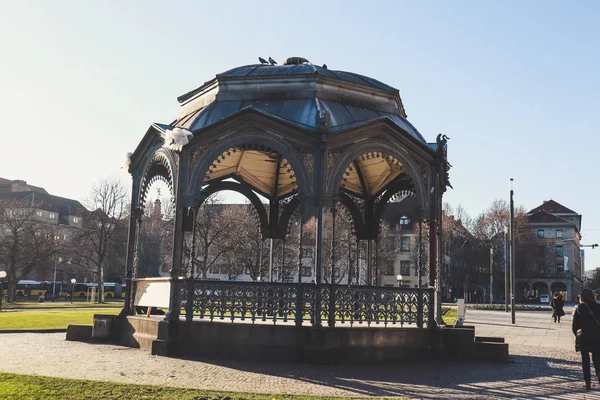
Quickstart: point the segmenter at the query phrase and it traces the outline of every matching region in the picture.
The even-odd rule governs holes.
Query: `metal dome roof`
[[[426,140],[407,119],[398,90],[375,79],[358,74],[342,71],[336,71],[305,62],[282,65],[259,64],[237,67],[217,75],[214,79],[178,98],[181,106],[178,118],[171,124],[196,132],[249,108],[280,120],[311,131],[318,130],[318,115],[323,112],[329,113],[329,133],[334,134],[378,120],[389,120],[420,142],[426,144]]]
[[[326,68],[307,63],[302,64],[280,65],[270,65],[264,64],[241,66],[217,75],[217,77],[259,77],[277,75],[320,75],[353,83],[391,91],[396,91],[398,90],[375,79],[358,74],[344,71],[338,71],[330,70]]]

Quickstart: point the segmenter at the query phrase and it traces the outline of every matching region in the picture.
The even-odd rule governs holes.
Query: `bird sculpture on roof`
[[[260,63],[263,64],[268,64],[268,60],[267,62],[264,58],[260,57],[258,58]]]
[[[327,64],[323,64],[322,68],[327,69],[328,69]]]
[[[270,61],[268,62],[272,64],[270,65],[274,65],[278,63],[270,57],[269,57],[268,61]]]

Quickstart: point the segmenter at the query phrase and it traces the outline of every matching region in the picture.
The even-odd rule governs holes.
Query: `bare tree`
[[[555,256],[553,247],[537,238],[534,231],[530,227],[528,216],[523,206],[515,207],[514,217],[515,225],[515,272],[517,277],[527,279],[530,289],[534,278],[555,266]],[[489,274],[489,248],[494,247],[494,254],[502,254],[503,249],[499,244],[498,238],[502,238],[505,230],[509,225],[509,205],[504,199],[495,199],[489,208],[474,219],[471,229],[473,234],[478,241],[478,249],[473,254],[479,254],[479,264],[485,265],[487,260]],[[500,280],[505,278],[499,273],[495,273]]]
[[[239,210],[236,214],[237,220],[235,233],[230,235],[231,245],[227,253],[228,266],[227,268],[230,278],[241,274],[248,273],[253,280],[258,280],[262,277],[267,275],[268,263],[268,256],[265,256],[264,247],[264,240],[261,232],[259,220],[251,205],[246,205],[242,206],[238,206]]]
[[[172,252],[173,230],[174,223],[170,209],[171,201],[161,201],[157,199],[151,208],[146,208],[140,232],[139,255],[139,263],[137,273],[139,277],[153,277],[160,276],[161,272],[168,271],[172,262]]]
[[[195,255],[191,263],[195,271],[194,275],[202,279],[206,279],[209,271],[214,267],[218,266],[220,261],[225,260],[225,254],[234,247],[234,242],[239,231],[240,216],[238,215],[239,207],[232,207],[222,204],[222,198],[213,194],[205,200],[198,210],[195,221],[195,234],[196,238],[195,249]],[[185,251],[188,258],[191,257],[192,244],[187,242]]]
[[[84,217],[82,229],[74,234],[70,248],[71,258],[78,264],[93,272],[97,280],[99,291],[99,302],[104,302],[104,273],[113,250],[120,248],[123,252],[126,246],[118,246],[118,238],[122,236],[126,224],[122,223],[127,211],[127,191],[120,182],[109,177],[95,185],[90,196],[84,203],[90,212]]]
[[[8,302],[15,301],[15,291],[17,282],[24,277],[34,269],[48,264],[60,251],[60,242],[56,239],[55,227],[34,221],[34,216],[38,208],[36,203],[28,198],[18,200],[8,199],[0,201],[0,268],[5,269],[7,273],[8,283]]]

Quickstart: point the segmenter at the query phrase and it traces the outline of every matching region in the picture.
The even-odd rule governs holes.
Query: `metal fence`
[[[378,324],[383,326],[413,324],[419,327],[432,325],[434,318],[434,290],[430,288],[417,289],[407,288],[350,286],[346,285],[249,282],[208,281],[187,279],[180,285],[182,305],[187,322],[191,322],[195,319],[208,320],[251,321],[268,321],[274,323],[293,323],[297,326],[308,324],[319,326],[326,324],[331,327],[337,324],[362,324],[369,326]]]

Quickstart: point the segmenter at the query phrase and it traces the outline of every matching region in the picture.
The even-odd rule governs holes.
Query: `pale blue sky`
[[[218,73],[239,65],[257,63],[257,56],[272,57],[280,62],[291,56],[302,56],[317,64],[369,75],[399,89],[410,121],[432,142],[439,131],[450,136],[451,179],[455,189],[445,197],[453,205],[462,204],[472,216],[484,210],[494,198],[508,196],[508,178],[515,177],[516,202],[530,209],[551,198],[583,214],[583,243],[600,243],[598,171],[597,117],[600,106],[600,50],[600,3],[595,1],[379,1],[299,1],[238,1],[0,0],[0,114],[3,127],[0,177],[25,180],[58,195],[83,199],[93,182],[111,174],[128,180],[122,168],[124,152],[132,151],[152,122],[170,123],[178,112],[176,97],[213,78]],[[587,251],[587,269],[600,265],[600,249]]]

